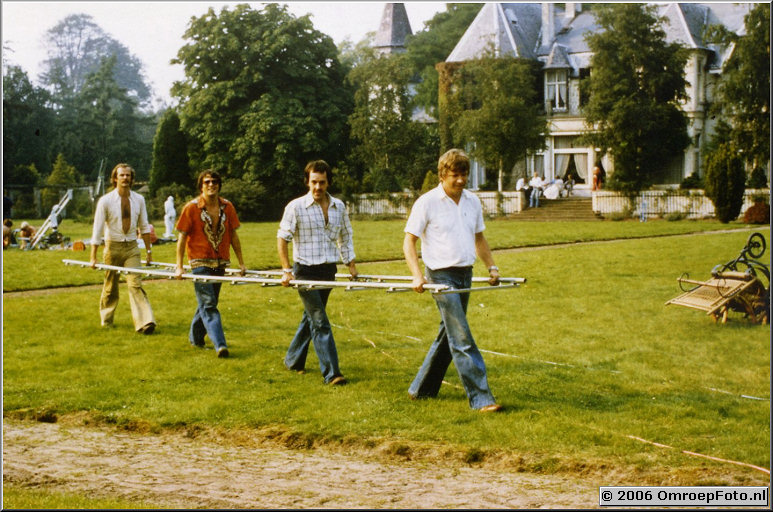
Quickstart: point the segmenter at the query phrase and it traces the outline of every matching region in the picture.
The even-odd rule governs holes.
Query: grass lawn
[[[485,358],[492,391],[506,411],[486,416],[470,411],[456,372],[450,368],[438,399],[410,401],[406,392],[437,329],[438,313],[430,294],[334,291],[328,307],[347,387],[324,387],[313,350],[304,376],[284,370],[282,359],[303,309],[293,289],[224,286],[220,305],[232,358],[218,361],[211,349],[195,350],[187,343],[187,328],[196,303],[190,282],[159,280],[144,283],[160,326],[152,337],[134,335],[124,286],[113,331],[98,328],[99,289],[89,287],[3,296],[3,415],[47,419],[80,413],[85,421],[150,432],[178,428],[252,432],[300,449],[323,445],[348,450],[376,448],[396,459],[446,459],[458,462],[499,464],[504,470],[582,474],[611,483],[642,485],[767,485],[770,477],[751,468],[684,455],[683,450],[770,468],[770,329],[732,314],[728,325],[715,324],[702,312],[663,304],[680,292],[676,279],[685,271],[694,279],[706,279],[712,267],[736,257],[751,232],[705,233],[693,236],[644,237],[745,227],[707,222],[527,223],[489,220],[487,236],[494,249],[578,241],[625,239],[524,251],[500,251],[494,256],[504,275],[529,279],[520,289],[472,294],[468,315],[472,331]],[[4,251],[3,291],[101,282],[101,272],[63,266],[61,258],[87,259],[85,253]],[[401,257],[402,221],[355,222],[355,244],[362,273],[407,274],[404,261],[384,261]],[[275,224],[246,224],[241,235],[249,268],[276,268]],[[168,243],[153,251],[159,261],[173,261],[174,247]],[[61,230],[74,239],[89,226],[69,226],[66,220]],[[674,447],[668,450],[637,441],[633,436]],[[768,226],[759,229],[770,244]],[[479,264],[475,275],[486,274]]]
[[[653,221],[641,223],[635,221],[613,222],[521,222],[509,220],[488,220],[486,233],[492,249],[499,249],[600,240],[662,236],[747,227],[739,223],[721,224],[715,221]],[[55,250],[22,251],[17,249],[3,250],[3,292],[102,283],[102,275],[89,269],[64,267],[61,262],[63,258],[89,260],[89,250],[79,252]],[[403,220],[360,221],[353,221],[355,248],[358,263],[402,259]],[[254,269],[279,268],[275,242],[278,223],[273,222],[245,223],[239,230],[247,267]],[[66,219],[59,230],[73,241],[90,239],[91,225]],[[175,243],[167,243],[154,246],[153,257],[158,261],[173,262],[175,257]],[[41,221],[30,221],[34,226]],[[728,259],[734,255],[720,258]]]

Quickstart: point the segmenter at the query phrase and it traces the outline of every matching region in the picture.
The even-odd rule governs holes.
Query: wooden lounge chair
[[[739,257],[723,265],[719,265],[712,270],[712,278],[707,281],[694,281],[684,275],[677,280],[684,293],[668,301],[666,305],[675,304],[707,312],[715,321],[727,322],[729,311],[741,312],[754,323],[768,324],[770,312],[770,279],[769,270],[767,266],[747,256],[761,257],[765,250],[765,241],[761,234],[755,233],[749,239]],[[684,283],[697,285],[687,291],[683,288]]]

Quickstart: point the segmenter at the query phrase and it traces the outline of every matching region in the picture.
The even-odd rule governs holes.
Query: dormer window
[[[568,70],[564,69],[548,69],[545,73],[545,97],[551,111],[566,111],[568,103],[567,90]]]

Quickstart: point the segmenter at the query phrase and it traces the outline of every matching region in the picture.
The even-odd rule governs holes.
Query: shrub
[[[683,180],[680,185],[680,189],[700,189],[704,188],[704,182],[703,178],[694,173],[688,177]]]
[[[253,221],[262,220],[266,214],[267,196],[265,187],[258,181],[236,178],[227,178],[223,183],[221,190],[221,196],[233,203],[239,217],[240,221]]]
[[[768,187],[767,177],[764,170],[759,167],[755,167],[750,176],[747,185],[748,188],[757,189],[763,189]]]
[[[763,201],[759,201],[754,203],[751,207],[747,209],[744,215],[744,222],[748,224],[770,224],[770,205]]]
[[[631,214],[630,210],[623,210],[625,211],[612,212],[607,215],[607,219],[614,221],[621,221],[626,220],[631,218]]]
[[[364,183],[365,189],[380,194],[387,194],[391,192],[399,192],[402,190],[400,185],[393,172],[387,169],[373,169],[366,174],[363,181]]]
[[[720,222],[727,223],[737,218],[742,208],[746,177],[742,160],[734,149],[728,143],[722,143],[713,151],[706,156],[705,192],[715,206],[716,216]]]

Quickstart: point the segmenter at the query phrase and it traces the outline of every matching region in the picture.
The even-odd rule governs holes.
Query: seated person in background
[[[524,178],[519,178],[516,184],[516,191],[519,191],[525,188],[526,188],[525,182]]]
[[[26,222],[22,222],[21,226],[18,232],[18,239],[20,243],[20,248],[25,249],[32,241],[35,236],[36,232],[35,228],[25,221]]]
[[[3,224],[3,249],[5,249],[10,245],[15,243],[12,229],[13,223],[11,219],[4,219]]]
[[[563,181],[560,179],[552,179],[546,187],[544,191],[544,197],[551,200],[556,199],[560,196],[563,189]]]
[[[575,184],[575,180],[573,174],[567,173],[565,177],[564,184],[564,193],[565,197],[569,197],[573,190]]]

